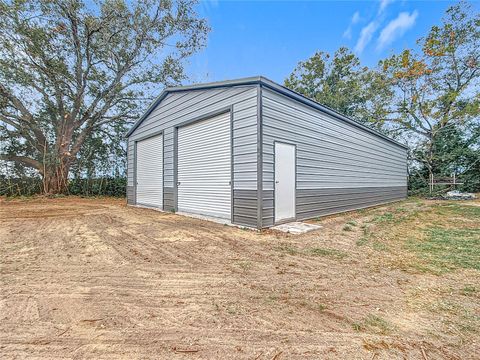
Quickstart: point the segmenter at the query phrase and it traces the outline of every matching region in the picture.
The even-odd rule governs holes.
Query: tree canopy
[[[390,90],[384,86],[384,80],[379,72],[374,71],[365,66],[361,66],[360,59],[346,47],[341,47],[332,56],[325,52],[317,52],[309,59],[300,62],[291,74],[285,81],[285,86],[343,114],[374,127],[381,128],[381,124],[376,120],[386,117],[387,103],[391,96]]]
[[[378,68],[362,67],[357,56],[345,48],[341,48],[332,56],[323,52],[317,52],[308,60],[300,62],[285,82],[286,86],[325,105],[378,129],[396,138],[400,137],[410,148],[411,164],[421,172],[425,170],[427,179],[435,174],[445,176],[448,171],[459,174],[475,167],[473,158],[479,155],[480,142],[477,134],[480,121],[480,14],[474,12],[468,3],[460,2],[447,10],[441,25],[433,26],[426,36],[418,40],[416,49],[406,49],[379,62]]]
[[[176,84],[186,77],[182,62],[204,46],[209,28],[205,20],[197,17],[194,0],[173,0],[169,1],[139,0],[132,2],[117,0],[84,3],[80,0],[13,0],[0,2],[0,131],[1,138],[0,159],[12,161],[18,165],[35,169],[42,175],[44,191],[48,193],[64,192],[71,167],[79,165],[79,156],[100,132],[117,135],[125,130],[125,124],[138,117],[139,111],[149,99],[150,89],[159,85]],[[118,138],[112,142],[120,147]]]
[[[407,49],[380,62],[380,68],[387,81],[386,85],[393,89],[391,113],[387,120],[393,125],[395,131],[409,136],[410,145],[423,149],[415,152],[415,159],[428,168],[431,177],[434,171],[433,167],[436,155],[434,146],[437,137],[449,127],[454,127],[458,130],[467,127],[473,122],[480,119],[480,14],[474,14],[469,4],[461,3],[449,8],[441,26],[433,26],[427,35],[417,41],[421,51],[417,53],[413,50]]]

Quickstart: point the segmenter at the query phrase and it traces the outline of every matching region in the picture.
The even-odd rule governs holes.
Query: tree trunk
[[[60,163],[48,166],[45,170],[43,177],[43,190],[44,194],[48,195],[57,194],[64,194],[68,192],[68,177],[70,169],[70,162],[66,159],[61,159]]]
[[[434,144],[434,135],[435,134],[431,133],[429,139],[428,147],[427,166],[429,174],[429,192],[431,196],[434,190],[433,186],[434,182],[434,148],[433,150]]]

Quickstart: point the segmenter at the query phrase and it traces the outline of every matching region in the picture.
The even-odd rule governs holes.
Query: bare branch
[[[43,174],[43,169],[42,164],[38,161],[34,159],[26,157],[27,156],[21,156],[10,154],[0,154],[0,160],[16,162],[24,165],[28,167],[33,168],[37,170],[42,174]]]

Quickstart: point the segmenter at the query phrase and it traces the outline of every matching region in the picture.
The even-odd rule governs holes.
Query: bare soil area
[[[413,200],[316,220],[323,229],[299,236],[266,231],[261,233],[157,211],[126,206],[122,200],[67,198],[0,201],[0,358],[8,359],[278,359],[478,359],[480,352],[480,260],[478,253],[480,222],[480,202],[457,203]]]

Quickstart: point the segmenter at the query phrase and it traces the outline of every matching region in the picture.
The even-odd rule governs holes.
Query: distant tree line
[[[195,11],[196,0],[157,1],[153,0],[84,2],[80,0],[40,0],[0,1],[0,195],[59,194],[110,195],[125,196],[126,148],[124,134],[158,92],[159,87],[180,83],[187,78],[183,66],[184,60],[205,46],[209,26]],[[416,47],[388,57],[373,68],[364,67],[357,56],[344,46],[332,54],[320,51],[305,61],[301,61],[285,81],[285,86],[370,126],[408,145],[410,190],[417,192],[427,190],[429,177],[449,176],[454,173],[465,182],[464,190],[480,191],[480,17],[467,2],[461,2],[448,9],[441,24],[432,27],[426,35],[418,40]]]

